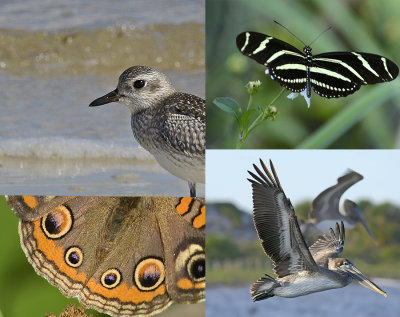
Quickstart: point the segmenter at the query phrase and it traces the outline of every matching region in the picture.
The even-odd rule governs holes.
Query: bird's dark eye
[[[139,89],[144,87],[146,83],[144,80],[137,80],[133,83],[133,87],[136,88],[138,88]]]

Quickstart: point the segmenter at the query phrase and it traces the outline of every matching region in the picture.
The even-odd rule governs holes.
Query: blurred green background
[[[239,284],[254,281],[266,273],[275,276],[272,269],[272,262],[265,254],[262,248],[253,224],[252,216],[231,203],[209,203],[207,207],[207,220],[212,218],[214,226],[208,224],[206,237],[207,257],[207,280],[208,286],[215,284]],[[400,259],[400,207],[390,203],[374,204],[366,200],[357,202],[370,229],[378,240],[376,245],[360,223],[352,230],[346,230],[346,239],[344,248],[341,256],[349,259],[366,275],[372,278],[378,277],[383,278],[400,279],[400,273],[398,266]],[[306,201],[295,205],[297,219],[306,220],[311,207],[311,201]],[[310,245],[317,239],[309,237]],[[218,227],[214,224],[224,224]]]
[[[253,105],[267,105],[277,96],[281,89],[280,85],[264,74],[266,68],[238,52],[235,42],[236,35],[244,31],[256,31],[273,36],[289,43],[301,50],[304,46],[284,29],[272,21],[279,21],[306,43],[310,42],[329,26],[333,26],[331,30],[319,38],[312,46],[314,55],[331,51],[350,50],[380,54],[399,64],[398,53],[400,49],[400,2],[396,0],[377,1],[373,0],[343,0],[337,1],[315,0],[292,1],[288,0],[206,0],[206,63],[207,71],[206,88],[207,110],[207,148],[235,148],[239,133],[235,119],[215,106],[212,102],[216,97],[233,97],[244,107],[248,101],[248,95],[244,86],[250,80],[261,80],[262,84],[254,99]],[[292,101],[286,98],[287,92],[274,104],[279,112],[275,122],[266,122],[251,132],[243,148],[400,148],[399,118],[400,114],[400,87],[398,78],[394,82],[361,87],[358,92],[345,98],[329,99],[319,97],[313,91],[309,110],[303,97],[298,97]]]
[[[78,300],[64,297],[60,291],[49,283],[43,278],[36,274],[33,268],[29,263],[20,245],[18,230],[18,218],[10,209],[5,200],[4,196],[0,196],[0,222],[2,225],[0,232],[0,252],[1,256],[0,265],[0,317],[2,312],[4,317],[43,316],[50,313],[54,313],[58,316],[70,303],[80,306]],[[165,317],[170,317],[180,315],[187,315],[200,317],[205,315],[205,302],[192,305],[182,305],[174,304],[164,312],[156,316]],[[99,313],[94,310],[86,310],[86,313],[95,316],[107,316],[109,315]]]

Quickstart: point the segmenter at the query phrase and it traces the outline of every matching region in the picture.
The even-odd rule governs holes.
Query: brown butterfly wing
[[[148,315],[162,310],[169,306],[172,300],[179,302],[196,302],[204,298],[204,278],[200,276],[204,265],[204,228],[205,216],[204,201],[190,201],[183,198],[164,198],[138,197],[134,198],[114,197],[35,197],[9,196],[8,201],[17,215],[22,219],[36,219],[32,221],[20,221],[21,244],[28,258],[38,274],[42,275],[69,297],[78,296],[83,304],[114,316],[135,315]],[[200,229],[193,228],[195,223]],[[193,271],[197,274],[193,280]]]
[[[161,232],[164,243],[165,253],[165,261],[167,269],[167,284],[168,292],[174,301],[182,303],[195,303],[205,299],[205,210],[204,201],[191,198],[182,198],[176,208],[177,213],[171,213],[167,211],[157,214],[162,228]],[[187,205],[187,211],[183,213],[179,208],[182,203],[187,203],[188,199],[193,201]]]

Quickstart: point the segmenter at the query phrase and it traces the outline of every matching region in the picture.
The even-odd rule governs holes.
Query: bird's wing
[[[329,233],[329,237],[325,234],[312,245],[309,248],[312,256],[317,264],[321,266],[327,266],[328,264],[329,258],[337,258],[343,250],[344,243],[345,237],[345,231],[343,222],[341,220],[340,226],[336,222],[335,231],[330,227]]]
[[[178,152],[196,156],[205,154],[205,101],[198,97],[190,94],[180,93],[175,93],[167,99],[168,109],[164,109],[162,115],[163,127],[160,132],[163,139],[174,149]]]
[[[329,219],[339,219],[339,202],[342,195],[349,187],[363,179],[362,175],[354,171],[349,170],[346,174],[338,178],[337,184],[328,188],[322,192],[313,200],[312,204],[312,208],[309,218],[314,219],[318,222]]]
[[[264,250],[274,263],[274,272],[280,277],[306,270],[313,271],[317,270],[317,266],[308,249],[300,230],[293,206],[290,201],[286,196],[281,186],[273,165],[270,160],[272,174],[269,172],[261,158],[260,161],[263,171],[253,164],[255,170],[258,175],[252,172],[248,171],[253,179],[247,179],[252,183],[253,195],[253,207],[254,209],[253,218],[257,233],[262,242]]]

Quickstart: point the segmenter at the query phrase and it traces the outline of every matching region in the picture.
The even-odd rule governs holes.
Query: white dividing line
[[[242,48],[241,49],[242,53],[248,44],[249,42],[250,33],[248,32],[246,32],[246,40]]]
[[[258,52],[263,51],[266,47],[266,46],[271,39],[274,39],[271,37],[267,37],[265,40],[260,43],[259,47],[252,52],[253,55],[257,54]]]
[[[301,58],[304,59],[304,56],[295,52],[290,51],[286,50],[280,50],[274,54],[266,61],[265,65],[269,64],[271,62],[277,58],[285,54],[296,56]]]
[[[379,75],[373,70],[369,64],[362,56],[362,55],[355,52],[350,52],[355,55],[356,55],[358,59],[362,62],[363,66],[377,77],[379,77]]]
[[[336,72],[332,71],[331,71],[327,69],[316,67],[310,67],[310,72],[313,73],[319,73],[323,74],[340,79],[344,81],[350,82],[352,81],[348,78]]]
[[[285,64],[276,67],[277,70],[286,70],[293,69],[306,71],[306,66],[302,64]]]
[[[349,65],[337,59],[325,58],[314,58],[315,61],[321,61],[335,63],[339,64],[344,67],[346,68],[360,79],[362,80],[364,84],[367,84],[363,77],[353,68]]]
[[[381,57],[381,59],[383,63],[384,67],[386,71],[389,75],[392,80],[393,80],[393,78],[389,71],[388,71],[386,59],[387,58]]]

